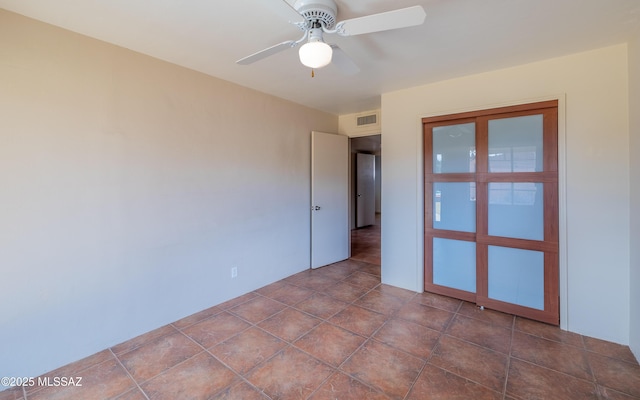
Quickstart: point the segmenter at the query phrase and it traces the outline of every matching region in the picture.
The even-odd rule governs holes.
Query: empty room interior
[[[0,0],[0,379],[0,400],[63,399],[504,399],[640,399],[640,3],[636,0],[270,0],[190,1]]]

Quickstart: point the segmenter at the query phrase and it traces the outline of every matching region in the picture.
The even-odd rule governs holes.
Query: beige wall
[[[0,270],[2,274],[0,338],[2,345],[0,376],[33,376],[88,355],[132,337],[309,267],[310,130],[337,131],[338,116],[322,113],[195,72],[0,10],[0,199]],[[231,279],[230,268],[238,267],[238,278]]]
[[[630,142],[629,148],[631,167],[630,173],[631,195],[630,205],[631,209],[630,228],[631,269],[630,280],[631,300],[630,319],[631,326],[630,335],[630,345],[637,359],[640,360],[640,245],[640,197],[640,79],[640,31],[638,31],[635,38],[629,45],[629,78]]]
[[[627,45],[620,45],[592,51],[384,94],[382,98],[383,194],[382,217],[382,282],[421,291],[423,275],[422,192],[421,117],[554,98],[561,99],[560,121],[561,147],[561,242],[561,310],[562,326],[572,331],[625,344],[629,342],[629,152],[627,58]]]

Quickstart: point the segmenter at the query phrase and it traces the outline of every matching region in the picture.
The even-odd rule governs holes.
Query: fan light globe
[[[321,68],[329,64],[332,58],[332,48],[327,43],[320,41],[312,41],[314,42],[309,42],[300,47],[299,52],[299,57],[302,64],[310,68]]]

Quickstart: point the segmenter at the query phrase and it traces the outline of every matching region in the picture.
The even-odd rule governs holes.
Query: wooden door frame
[[[564,178],[559,169],[564,170],[564,149],[564,130],[561,144],[559,137],[559,119],[564,116],[564,106],[557,98],[552,100],[422,118],[422,134],[424,139],[432,127],[471,122],[476,122],[476,173],[447,174],[445,178],[433,173],[432,140],[423,140],[424,206],[424,289],[430,291],[467,300],[483,306],[521,315],[557,325],[567,325],[560,320],[561,286],[566,283],[566,272],[561,267],[562,260],[559,240],[564,231],[564,213],[560,213],[560,197],[564,197]],[[518,246],[523,244],[544,252],[545,302],[543,311],[490,299],[487,292],[488,280],[487,252],[489,245]],[[490,237],[487,232],[488,192],[488,183],[497,181],[542,182],[544,187],[545,221],[552,220],[554,224],[545,224],[544,241]],[[514,117],[544,113],[543,162],[543,172],[531,173],[510,173],[508,177],[488,172],[487,160],[488,136],[487,128],[488,120]],[[433,247],[433,237],[472,241],[477,245],[477,288],[475,293],[454,289],[433,284],[432,268],[426,268],[432,265]],[[433,183],[438,181],[453,182],[476,182],[476,199],[484,199],[477,204],[476,233],[446,231],[433,229],[432,205],[433,201]]]

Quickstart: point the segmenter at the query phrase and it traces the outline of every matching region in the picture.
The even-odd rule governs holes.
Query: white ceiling
[[[351,37],[324,35],[327,42],[338,44],[362,69],[356,76],[345,76],[332,65],[316,71],[316,78],[311,78],[309,69],[299,63],[296,49],[288,50],[248,66],[235,65],[236,60],[269,46],[301,37],[300,29],[288,23],[292,10],[281,0],[0,0],[0,7],[36,19],[99,39],[314,108],[337,114],[357,112],[379,108],[381,93],[475,73],[501,68],[625,42],[640,29],[640,0],[336,0],[339,20],[421,4],[428,14],[423,26]]]

